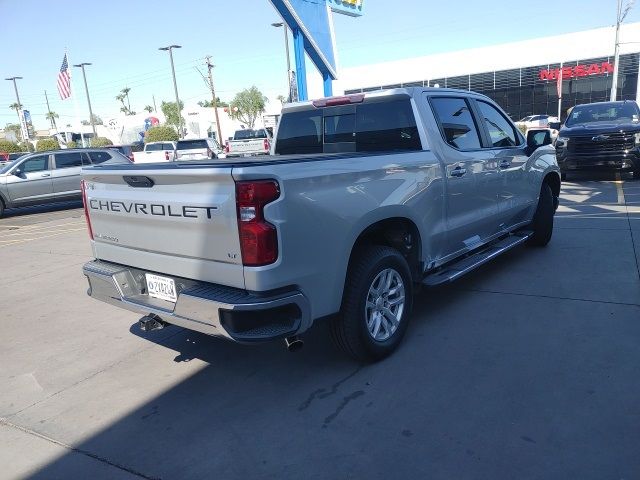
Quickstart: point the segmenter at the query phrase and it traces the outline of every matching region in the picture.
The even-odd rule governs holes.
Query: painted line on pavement
[[[9,233],[0,232],[0,243],[4,239],[8,237],[43,234],[59,231],[64,231],[69,228],[78,227],[85,224],[85,222],[77,222],[75,223],[71,223],[59,225],[51,226],[45,228],[37,229],[29,229],[24,231],[20,231],[23,229],[18,229]],[[68,227],[66,228],[59,228],[61,227]]]
[[[61,235],[72,232],[82,231],[87,229],[84,226],[83,228],[71,229],[52,234],[26,239],[17,239],[4,242],[0,241],[0,248],[13,245],[27,243],[29,242]]]
[[[618,204],[621,205],[625,205],[625,200],[623,186],[622,188],[623,183],[620,172],[616,172],[616,180],[615,182],[617,190]]]

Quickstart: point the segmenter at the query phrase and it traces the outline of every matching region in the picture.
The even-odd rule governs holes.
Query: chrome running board
[[[444,266],[436,272],[428,274],[422,281],[423,284],[430,287],[436,286],[452,282],[502,254],[525,242],[533,235],[533,231],[519,231],[488,245],[482,249],[450,264]]]

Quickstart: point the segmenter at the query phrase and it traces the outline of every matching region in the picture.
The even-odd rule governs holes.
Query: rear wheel
[[[331,321],[331,331],[333,339],[337,346],[351,357],[359,361],[369,362],[379,360],[391,354],[399,345],[406,331],[412,306],[413,285],[408,264],[404,257],[395,249],[385,246],[368,246],[361,250],[352,262],[346,283],[341,314]]]
[[[0,219],[3,216],[5,207],[3,200],[0,197]]]
[[[529,240],[529,244],[536,246],[546,246],[551,239],[553,231],[554,217],[555,210],[553,194],[550,186],[546,182],[542,184],[538,205],[531,225],[533,230],[533,234]]]

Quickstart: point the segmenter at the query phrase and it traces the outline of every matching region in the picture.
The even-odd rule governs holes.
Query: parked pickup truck
[[[328,318],[335,343],[355,359],[371,361],[385,357],[399,345],[409,322],[414,293],[419,285],[433,286],[448,283],[520,244],[543,246],[550,242],[561,184],[560,173],[548,131],[531,132],[526,140],[504,112],[487,97],[464,91],[413,87],[286,105],[277,134],[273,156],[221,161],[179,162],[146,166],[97,166],[84,170],[84,204],[95,259],[84,266],[91,297],[142,314],[141,327],[148,330],[174,324],[211,335],[247,343],[284,338],[291,350],[302,345],[299,336],[320,319]]]
[[[635,101],[621,101],[617,102],[602,102],[575,106],[558,134],[556,141],[557,158],[561,168],[563,181],[568,173],[583,170],[613,170],[633,172],[634,178],[640,178],[640,109]]]
[[[145,144],[143,152],[133,152],[133,161],[138,164],[143,163],[153,163],[174,161],[176,153],[176,142],[165,141],[161,142],[150,142]]]
[[[227,158],[234,157],[260,155],[266,155],[270,153],[271,143],[271,139],[268,133],[265,129],[242,129],[236,131],[232,140],[227,141],[225,147],[225,151]]]

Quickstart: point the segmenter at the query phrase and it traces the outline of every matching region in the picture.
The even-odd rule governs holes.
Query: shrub
[[[76,142],[72,140],[71,140],[66,143],[67,148],[78,148],[78,146]]]
[[[19,147],[21,152],[34,152],[35,150],[33,144],[29,141],[25,142],[22,142],[18,144]]]
[[[17,143],[6,140],[0,140],[0,152],[17,153],[22,151]]]
[[[91,140],[91,147],[103,147],[111,145],[113,145],[113,142],[109,139],[105,137],[97,137]]]
[[[60,148],[58,141],[54,138],[46,138],[38,141],[36,147],[36,151],[42,151],[55,150]]]
[[[159,126],[153,127],[146,131],[144,139],[145,143],[160,141],[178,141],[179,137],[175,129],[171,127],[166,125]]]

